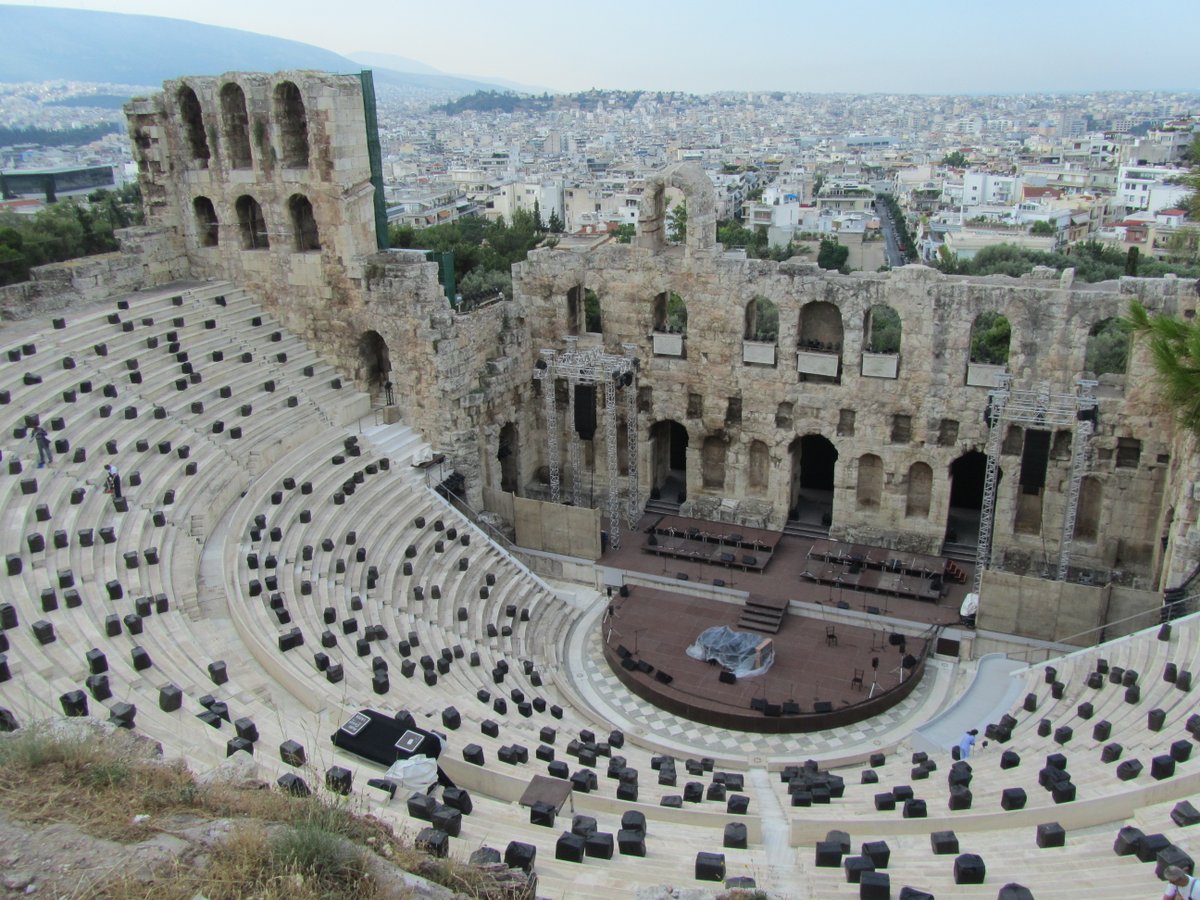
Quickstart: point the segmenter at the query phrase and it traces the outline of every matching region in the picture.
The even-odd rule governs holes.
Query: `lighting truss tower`
[[[626,514],[629,529],[635,528],[639,516],[637,500],[637,435],[636,402],[638,360],[635,356],[636,345],[622,344],[623,355],[608,354],[599,349],[579,350],[577,338],[569,337],[564,352],[546,348],[540,350],[534,373],[535,380],[542,381],[547,435],[547,450],[552,502],[560,502],[561,481],[559,467],[559,429],[555,391],[556,380],[564,379],[568,386],[568,422],[572,428],[568,450],[568,466],[570,470],[572,498],[575,505],[582,505],[582,485],[583,481],[581,440],[574,429],[575,389],[578,385],[603,386],[606,417],[605,422],[606,464],[608,487],[609,543],[614,550],[620,547],[621,513],[617,432],[618,392],[624,390],[627,398],[628,481],[630,486]]]
[[[1073,431],[1073,452],[1065,506],[1056,580],[1065,580],[1068,572],[1082,480],[1090,461],[1091,440],[1097,420],[1098,402],[1091,392],[1097,381],[1079,380],[1076,394],[1052,393],[1046,384],[1035,390],[1012,390],[1010,373],[996,375],[996,387],[989,392],[988,404],[984,414],[989,427],[986,470],[981,508],[976,561],[972,590],[979,593],[984,569],[990,568],[999,458],[1005,424],[1020,424],[1037,428],[1070,427]]]

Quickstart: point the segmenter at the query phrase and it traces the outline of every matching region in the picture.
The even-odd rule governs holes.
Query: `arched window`
[[[288,200],[288,207],[294,238],[294,249],[298,252],[314,251],[320,249],[319,237],[311,203],[306,197],[300,194],[295,194]]]
[[[840,309],[835,304],[824,301],[812,301],[801,308],[797,346],[797,366],[802,380],[820,383],[840,383],[842,345],[844,330]]]
[[[1126,320],[1119,318],[1108,318],[1097,323],[1090,329],[1086,349],[1085,370],[1096,377],[1107,374],[1122,375],[1126,374],[1130,347],[1131,326]]]
[[[769,484],[770,461],[769,450],[764,442],[756,440],[751,443],[749,451],[749,475],[748,484],[750,492],[760,496],[764,494]]]
[[[727,444],[724,434],[718,434],[707,437],[703,442],[701,458],[703,487],[707,488],[722,489],[725,484],[725,471]]]
[[[658,332],[676,334],[686,334],[687,324],[687,312],[686,305],[682,297],[674,291],[660,293],[655,297],[654,318],[654,331]]]
[[[249,130],[249,120],[244,92],[240,86],[231,82],[223,86],[220,93],[221,110],[227,160],[230,168],[237,169],[251,168],[252,164]]]
[[[1008,363],[1011,332],[1011,326],[1008,319],[1002,314],[995,311],[984,311],[977,315],[972,326],[970,342],[970,362],[988,365],[1004,366]]]
[[[261,208],[256,200],[248,195],[242,195],[237,200],[235,206],[243,250],[256,250],[269,248],[269,242],[266,224]]]
[[[199,243],[203,247],[217,247],[219,242],[219,223],[214,206],[210,198],[203,196],[197,196],[193,202],[193,206]]]
[[[779,329],[779,320],[778,309],[773,302],[763,296],[755,296],[745,307],[744,325],[743,361],[747,363],[774,366],[776,362],[776,354]]]
[[[860,508],[878,508],[881,499],[883,482],[883,466],[882,459],[874,454],[865,454],[858,460],[858,467],[856,497],[857,503]]]
[[[602,318],[600,301],[596,292],[590,289],[584,289],[584,327],[586,332],[598,334],[602,333]]]
[[[285,81],[278,84],[274,92],[275,112],[280,128],[282,148],[282,165],[287,168],[307,168],[309,161],[309,145],[306,113],[304,103],[299,89],[293,82]]]
[[[930,510],[933,471],[927,463],[917,462],[910,466],[908,476],[906,504],[905,514],[907,518],[927,518]]]
[[[898,354],[900,349],[902,328],[899,314],[890,306],[878,303],[867,312],[864,330],[866,352],[888,354]]]
[[[202,109],[194,90],[185,84],[178,90],[177,99],[185,135],[192,158],[200,163],[202,167],[207,167],[211,154],[203,121]]]

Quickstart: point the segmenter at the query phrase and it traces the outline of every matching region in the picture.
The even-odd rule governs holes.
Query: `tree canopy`
[[[8,212],[0,213],[0,286],[28,280],[31,269],[37,266],[117,250],[116,230],[141,223],[143,219],[140,191],[134,183],[115,191],[100,189],[89,194],[86,200],[74,198],[50,204],[31,216]]]
[[[817,263],[820,268],[843,271],[849,255],[849,248],[839,243],[836,239],[822,238],[817,257]]]
[[[970,362],[993,365],[1004,365],[1008,362],[1011,327],[1009,320],[997,311],[984,311],[977,316],[972,329],[970,341]]]
[[[1028,273],[1036,266],[1045,266],[1061,271],[1074,267],[1077,280],[1090,283],[1118,278],[1126,274],[1127,253],[1091,240],[1073,246],[1062,252],[1042,252],[1007,244],[992,245],[981,250],[971,259],[962,261],[951,255],[941,255],[937,263],[938,269],[949,274],[980,275],[1002,274],[1017,277]],[[1200,263],[1187,259],[1186,254],[1178,261],[1157,259],[1147,256],[1139,260],[1137,270],[1138,277],[1160,277],[1169,273],[1192,278],[1200,277]]]
[[[941,164],[949,167],[958,168],[965,168],[969,165],[969,161],[965,154],[959,149],[945,155],[941,160]]]

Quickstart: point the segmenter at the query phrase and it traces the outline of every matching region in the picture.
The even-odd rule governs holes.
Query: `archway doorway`
[[[950,497],[945,538],[946,543],[968,548],[978,547],[978,536],[987,466],[987,455],[977,450],[969,450],[953,461],[949,468],[951,483]],[[997,488],[1003,473],[997,470]]]
[[[520,479],[518,430],[515,423],[509,422],[504,425],[500,432],[497,449],[497,458],[500,464],[501,484],[501,490],[507,492],[519,495],[519,479]]]
[[[681,424],[673,420],[665,420],[655,423],[650,430],[651,456],[651,499],[680,504],[686,501],[688,432]]]
[[[794,440],[789,447],[791,463],[791,474],[788,519],[808,529],[827,534],[831,523],[835,496],[834,475],[838,452],[830,440],[821,435],[809,434]]]
[[[359,343],[360,363],[360,377],[373,397],[378,394],[382,394],[385,403],[391,405],[394,401],[390,378],[391,367],[387,344],[381,335],[373,330],[368,330],[362,336]]]

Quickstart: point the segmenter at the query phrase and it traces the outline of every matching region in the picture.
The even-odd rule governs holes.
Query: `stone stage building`
[[[562,495],[604,512],[614,470],[622,509],[657,502],[686,515],[811,533],[921,553],[971,552],[983,494],[988,393],[997,370],[1011,373],[1013,388],[1072,394],[1085,371],[1088,343],[1136,297],[1154,312],[1191,317],[1197,306],[1197,286],[1171,277],[1078,285],[1068,273],[1035,272],[1022,278],[949,276],[915,265],[884,273],[833,274],[800,257],[781,263],[748,259],[717,244],[712,186],[699,167],[678,165],[649,182],[634,243],[536,250],[514,268],[514,297],[462,313],[451,306],[423,252],[383,250],[382,180],[370,77],[297,72],[172,79],[159,94],[131,101],[126,110],[147,212],[147,226],[124,233],[124,252],[71,267],[46,267],[32,283],[4,290],[7,314],[24,315],[175,279],[228,279],[254,292],[285,324],[382,400],[382,383],[392,382],[398,415],[448,455],[470,503],[518,519],[551,494],[546,391],[554,391]],[[1147,350],[1134,346],[1125,372],[1098,378],[1098,427],[1079,498],[1072,571],[1093,595],[1087,615],[1059,623],[1101,624],[1153,602],[1147,596],[1187,577],[1200,555],[1195,526],[1193,446],[1158,403]],[[995,510],[994,561],[1009,576],[1032,576],[1006,610],[1014,624],[1034,593],[1061,611],[1080,596],[1037,577],[1056,568],[1072,454],[1073,430],[1008,425],[1003,436]],[[566,382],[533,377],[544,350],[565,350],[636,359],[636,378],[612,410],[599,403],[595,437],[571,448],[573,394]],[[990,312],[1004,315],[1011,329],[1006,364],[971,359],[972,328]],[[681,244],[668,242],[665,210],[675,195],[688,202],[687,234]],[[612,527],[601,514],[577,520]]]

